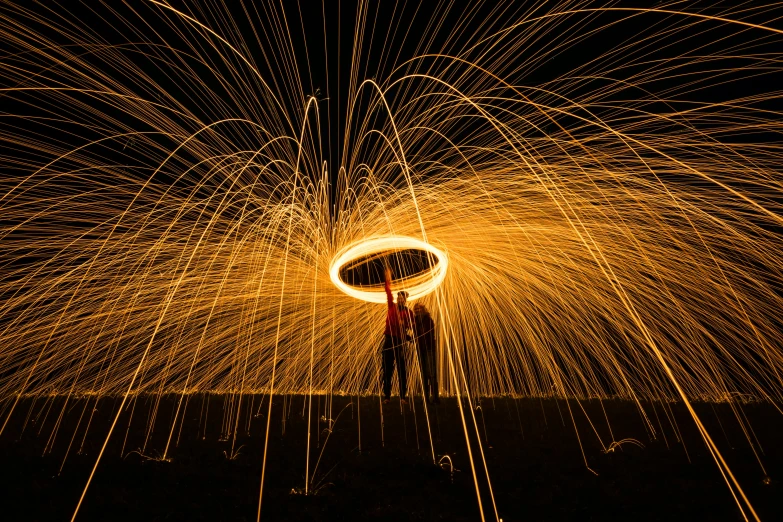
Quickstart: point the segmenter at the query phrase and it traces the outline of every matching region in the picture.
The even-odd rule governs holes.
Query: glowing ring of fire
[[[394,292],[403,289],[409,293],[408,301],[413,300],[424,296],[435,290],[445,278],[448,264],[448,257],[444,252],[425,242],[406,236],[387,236],[362,240],[343,249],[334,257],[330,267],[330,276],[335,286],[348,295],[366,301],[376,303],[386,303],[386,295],[382,285],[369,287],[358,288],[344,282],[340,277],[340,271],[343,266],[356,259],[384,252],[392,253],[396,251],[411,249],[422,250],[430,253],[437,259],[436,263],[427,270],[416,275],[396,280]]]

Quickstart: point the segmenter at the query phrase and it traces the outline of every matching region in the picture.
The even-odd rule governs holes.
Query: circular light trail
[[[342,280],[340,272],[343,267],[355,260],[376,255],[392,255],[396,252],[413,249],[427,252],[433,255],[436,261],[428,270],[409,276],[397,279],[397,287],[395,291],[403,289],[409,293],[408,300],[415,300],[432,292],[441,284],[445,277],[448,265],[448,259],[445,253],[432,245],[408,236],[388,236],[368,239],[354,243],[343,249],[334,257],[330,266],[330,276],[335,286],[348,295],[361,300],[376,303],[386,303],[386,297],[383,285],[377,285],[357,287],[349,284]],[[398,288],[401,283],[403,288]]]

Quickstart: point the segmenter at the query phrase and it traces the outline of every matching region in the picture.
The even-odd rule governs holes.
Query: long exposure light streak
[[[450,3],[434,3],[414,39],[405,23],[373,26],[382,7],[358,0],[349,59],[335,65],[326,6],[316,34],[309,34],[300,12],[267,1],[232,7],[210,0],[184,7],[169,1],[137,1],[120,5],[40,6],[7,3],[0,7],[0,100],[0,395],[1,435],[22,398],[54,398],[87,398],[76,432],[69,434],[66,456],[91,429],[90,403],[113,395],[132,408],[140,396],[179,395],[175,416],[167,425],[152,414],[147,432],[168,431],[164,459],[183,422],[189,393],[377,395],[378,348],[383,328],[383,288],[344,281],[340,271],[356,259],[385,255],[402,269],[393,284],[427,306],[438,324],[441,393],[469,398],[506,395],[579,399],[617,397],[635,401],[644,420],[648,401],[684,401],[745,519],[759,518],[690,402],[764,400],[779,406],[783,397],[783,197],[781,4],[685,8],[682,2],[663,2],[654,9],[564,1],[556,3],[477,3],[460,11]],[[405,249],[426,252],[430,265],[406,272]],[[243,414],[239,400],[227,436],[236,435]],[[58,414],[45,451],[58,441],[63,413]],[[477,421],[461,409],[466,440]],[[331,68],[318,86],[319,52]],[[311,468],[309,441],[304,470]]]
[[[434,265],[432,269],[409,278],[404,281],[398,280],[397,284],[409,293],[409,300],[416,300],[432,292],[442,283],[445,278],[448,266],[448,259],[446,254],[432,245],[417,239],[403,236],[389,236],[367,239],[349,246],[343,251],[339,252],[332,261],[329,273],[334,285],[349,296],[373,303],[386,303],[386,296],[381,285],[374,289],[357,288],[343,281],[339,271],[348,263],[354,260],[375,255],[393,256],[394,252],[406,249],[413,249],[426,252],[434,257]]]

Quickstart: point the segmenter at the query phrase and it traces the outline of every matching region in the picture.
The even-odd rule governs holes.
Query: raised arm
[[[385,290],[387,298],[387,303],[389,307],[395,306],[394,305],[393,295],[391,289],[391,280],[392,274],[391,269],[387,267],[384,272],[385,282]]]

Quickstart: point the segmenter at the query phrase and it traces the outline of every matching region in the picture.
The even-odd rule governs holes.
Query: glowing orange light
[[[378,237],[360,241],[349,246],[340,251],[334,258],[330,266],[330,275],[333,282],[341,291],[355,298],[374,303],[386,303],[386,298],[383,286],[361,287],[352,286],[342,280],[340,276],[340,271],[347,263],[363,257],[381,254],[391,254],[403,250],[412,249],[425,251],[435,256],[436,262],[429,270],[405,278],[401,281],[404,288],[409,294],[409,300],[414,300],[432,292],[441,284],[445,277],[447,271],[448,259],[445,253],[432,245],[411,237],[403,236],[389,236],[387,237]]]

